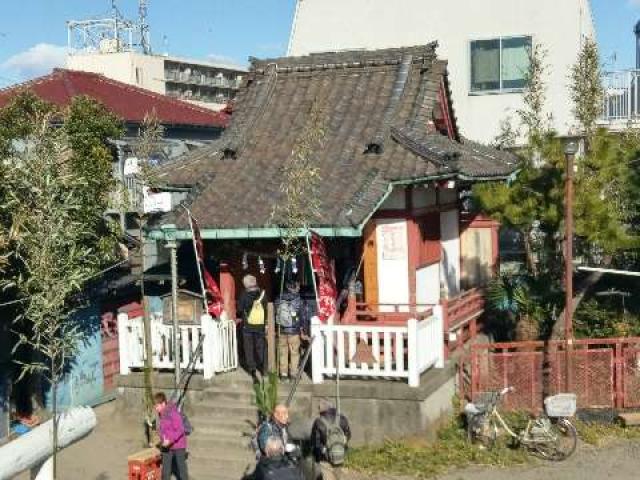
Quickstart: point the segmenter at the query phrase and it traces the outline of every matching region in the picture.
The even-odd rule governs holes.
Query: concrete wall
[[[515,93],[470,95],[470,41],[505,36],[532,35],[534,44],[541,44],[550,51],[546,61],[549,66],[548,90],[550,110],[554,117],[554,125],[563,134],[567,134],[574,123],[567,89],[567,73],[571,65],[575,63],[583,36],[595,34],[589,0],[449,0],[445,2],[438,0],[299,0],[292,29],[289,50],[289,55],[302,55],[314,52],[361,48],[370,49],[416,45],[434,41],[439,41],[439,56],[448,60],[454,107],[462,133],[469,138],[485,142],[491,141],[499,131],[500,120],[513,113],[522,106],[522,93]]]
[[[90,54],[75,54],[67,57],[67,68],[77,70],[98,73],[115,80],[150,90],[165,95],[164,68],[164,58],[160,56],[144,55],[133,52],[118,52],[120,53]],[[142,73],[136,77],[136,68]]]
[[[387,439],[418,435],[434,436],[442,420],[447,418],[452,412],[452,400],[455,393],[455,368],[451,364],[442,369],[432,369],[422,374],[420,388],[411,388],[404,381],[384,380],[354,380],[340,379],[340,411],[348,417],[351,426],[353,446],[380,444]],[[327,378],[324,383],[315,385],[303,381],[298,387],[291,409],[291,417],[296,426],[296,436],[302,436],[300,429],[310,431],[312,419],[316,417],[320,400],[326,397],[335,404],[336,382]],[[220,375],[209,382],[204,382],[200,376],[194,376],[185,403],[185,407],[196,429],[198,416],[207,414],[211,407],[202,403],[206,396],[206,385],[215,384],[218,390],[227,385],[231,394],[241,391],[230,379],[234,378],[234,373]],[[117,381],[119,385],[118,412],[124,416],[138,415],[143,404],[144,383],[142,373],[118,377]],[[171,392],[173,381],[170,374],[154,375],[153,383],[156,391]],[[288,384],[281,384],[279,395],[281,401],[285,399],[289,389]],[[246,392],[252,391],[248,383]]]

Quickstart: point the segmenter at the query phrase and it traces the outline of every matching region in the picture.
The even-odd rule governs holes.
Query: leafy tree
[[[57,436],[58,422],[57,387],[86,332],[70,315],[82,305],[82,294],[88,280],[98,274],[115,250],[115,237],[106,225],[103,215],[112,185],[107,138],[121,134],[119,122],[102,107],[86,99],[75,99],[67,111],[60,111],[28,94],[22,94],[0,113],[0,163],[3,169],[3,185],[0,200],[0,232],[4,233],[9,269],[1,284],[20,305],[16,318],[17,346],[29,346],[37,355],[30,361],[21,361],[22,374],[36,374],[50,383],[53,412],[54,479],[57,473]]]
[[[283,167],[280,189],[282,196],[282,202],[276,205],[272,212],[272,217],[276,218],[281,222],[283,246],[280,253],[285,260],[294,257],[304,250],[304,246],[300,241],[300,231],[308,228],[320,219],[320,198],[318,194],[318,187],[321,180],[319,167],[313,161],[314,152],[322,145],[326,130],[327,116],[326,112],[322,110],[318,102],[314,101],[310,107],[307,120],[293,147],[292,154]]]
[[[565,159],[563,142],[550,128],[549,116],[545,114],[545,77],[544,50],[538,48],[532,51],[527,91],[524,96],[524,108],[517,112],[526,131],[527,144],[517,152],[521,158],[521,169],[516,179],[510,184],[491,184],[477,185],[474,189],[475,198],[480,208],[507,226],[523,233],[527,270],[532,277],[546,276],[550,293],[559,290],[563,271]],[[618,135],[595,129],[595,121],[600,111],[599,83],[596,46],[593,42],[586,42],[572,71],[572,97],[577,118],[589,140],[584,145],[583,153],[576,162],[574,219],[578,253],[587,258],[608,258],[620,251],[636,245],[636,238],[630,227],[635,211],[637,184],[631,164],[640,152],[638,137],[630,134]],[[561,306],[558,300],[547,304],[549,314]],[[557,321],[552,330],[557,337],[561,321]]]
[[[574,106],[573,112],[581,131],[587,138],[591,138],[596,129],[596,122],[601,113],[603,96],[603,89],[601,81],[600,61],[597,44],[593,38],[588,37],[584,41],[583,45],[579,53],[578,60],[573,66],[570,73],[570,94]]]
[[[152,163],[153,155],[159,153],[161,140],[164,134],[164,129],[160,123],[154,110],[151,115],[146,115],[139,131],[137,140],[133,145],[134,154],[138,160],[138,172],[135,177],[136,183],[136,190],[134,194],[138,196],[137,202],[132,202],[130,198],[124,203],[128,204],[127,210],[135,210],[138,219],[139,235],[139,255],[141,263],[140,274],[141,295],[143,308],[144,349],[145,353],[144,380],[145,391],[144,400],[144,413],[146,429],[147,443],[151,440],[150,433],[154,418],[153,401],[153,349],[151,341],[151,320],[149,314],[148,298],[145,293],[145,265],[144,246],[145,240],[144,231],[149,219],[140,200],[143,190],[157,183]]]

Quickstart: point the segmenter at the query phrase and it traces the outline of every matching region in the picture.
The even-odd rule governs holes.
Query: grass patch
[[[574,424],[578,432],[579,438],[586,443],[591,445],[598,446],[613,440],[622,439],[640,439],[640,429],[636,427],[625,427],[618,422],[609,424],[594,422],[584,422],[576,420]]]
[[[430,443],[420,438],[385,442],[383,446],[358,448],[350,451],[347,461],[347,467],[367,473],[383,473],[412,476],[420,478],[429,478],[455,467],[459,468],[471,465],[490,465],[503,467],[524,464],[533,460],[523,449],[514,448],[510,440],[504,437],[498,438],[495,447],[490,450],[482,449],[469,443],[461,419],[453,418],[438,433],[437,440]]]

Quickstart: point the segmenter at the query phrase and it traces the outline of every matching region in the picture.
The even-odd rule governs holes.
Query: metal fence
[[[603,121],[608,122],[630,122],[640,120],[640,70],[629,70],[625,71],[608,72],[603,75],[604,99],[603,110]]]
[[[470,353],[459,361],[459,387],[461,395],[469,400],[474,400],[484,392],[498,390],[508,386],[514,387],[514,392],[505,398],[505,409],[540,411],[545,396],[563,392],[576,393],[578,408],[640,408],[640,337],[626,338],[594,339],[576,340],[568,351],[565,341],[496,343],[472,346]]]

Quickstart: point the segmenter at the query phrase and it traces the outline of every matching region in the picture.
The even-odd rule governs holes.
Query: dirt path
[[[95,430],[86,438],[62,451],[59,457],[59,478],[66,480],[125,480],[127,476],[127,456],[141,449],[142,440],[141,435],[142,429],[131,419],[126,419],[115,413],[115,401],[95,408],[98,422]],[[16,480],[26,480],[30,478],[28,474],[24,473]]]
[[[569,460],[559,463],[547,463],[539,462],[523,467],[510,468],[482,467],[475,467],[451,472],[445,475],[440,476],[435,480],[605,480],[625,480],[638,479],[640,475],[640,441],[621,441],[597,448],[586,445],[580,445],[578,451]],[[348,473],[343,480],[410,480],[381,476],[373,476]]]

